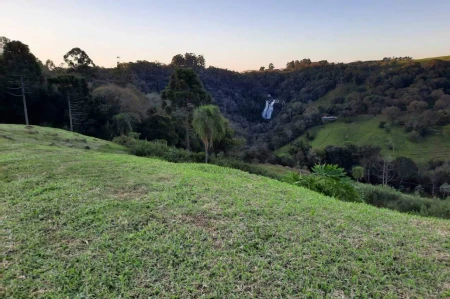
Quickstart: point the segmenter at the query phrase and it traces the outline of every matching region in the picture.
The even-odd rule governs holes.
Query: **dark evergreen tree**
[[[198,106],[209,103],[211,100],[210,94],[204,89],[203,85],[198,76],[193,69],[187,68],[177,68],[172,75],[166,88],[161,92],[162,99],[170,101],[172,105],[181,110],[184,118],[183,124],[186,131],[186,149],[190,150],[191,125],[192,111]]]

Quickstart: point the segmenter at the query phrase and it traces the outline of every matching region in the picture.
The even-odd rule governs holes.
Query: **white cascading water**
[[[267,111],[268,111],[269,103],[271,101],[267,100],[266,99],[266,104],[264,109],[262,113],[262,117],[265,119],[266,119]]]
[[[266,119],[270,120],[271,118],[271,116],[273,112],[274,107],[273,107],[275,103],[279,103],[278,102],[277,100],[273,100],[269,105],[269,107],[267,111],[266,118]]]
[[[271,100],[266,100],[266,104],[264,109],[262,113],[262,117],[267,120],[270,120],[273,112],[274,107],[274,103],[275,104],[280,102],[277,100],[273,100],[273,99]],[[272,96],[268,95],[269,98],[272,98],[270,97]]]

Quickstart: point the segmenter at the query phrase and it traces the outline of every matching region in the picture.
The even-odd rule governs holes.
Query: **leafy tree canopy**
[[[196,69],[201,68],[205,68],[205,59],[203,55],[197,55],[193,53],[185,53],[184,56],[182,54],[178,54],[173,57],[171,63],[171,65],[178,67],[186,67]]]
[[[80,78],[72,75],[62,75],[55,78],[49,78],[48,81],[51,84],[56,84],[61,88],[63,89],[80,88],[86,93],[88,92],[87,82],[84,78]]]
[[[34,77],[41,75],[41,70],[38,62],[36,58],[30,51],[28,45],[23,44],[19,41],[12,41],[5,44],[3,51],[3,62],[8,73],[12,75],[20,75]]]
[[[64,60],[69,67],[76,70],[82,68],[95,67],[95,65],[91,58],[86,54],[86,52],[79,48],[74,48],[64,55]]]

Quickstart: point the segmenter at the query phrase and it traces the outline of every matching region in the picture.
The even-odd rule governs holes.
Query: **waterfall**
[[[266,104],[264,109],[262,113],[262,117],[265,119],[267,119],[267,114],[269,106],[269,100],[266,100]]]
[[[273,112],[273,107],[275,103],[278,103],[278,100],[272,100],[271,102],[268,100],[266,100],[266,105],[264,111],[262,113],[262,117],[267,120],[270,120]]]
[[[276,100],[274,100],[270,103],[267,113],[267,118],[265,119],[271,119],[271,116],[273,112],[273,108],[274,110],[273,106],[276,102]]]

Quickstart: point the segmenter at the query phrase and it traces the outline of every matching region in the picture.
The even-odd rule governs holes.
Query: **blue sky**
[[[239,71],[254,69],[273,63],[278,68],[284,67],[287,61],[305,58],[335,62],[345,62],[380,59],[387,56],[411,56],[415,58],[450,55],[450,0],[408,1],[404,0],[378,1],[374,0],[346,1],[333,0],[322,1],[280,0],[276,1],[222,0],[109,1],[97,0],[58,0],[0,0],[0,35],[27,43],[35,55],[42,60],[51,59],[56,63],[62,62],[62,56],[73,47],[79,47],[86,51],[96,64],[108,67],[114,66],[119,55],[122,62],[141,60],[169,62],[175,54],[189,52],[205,55],[206,64]]]

